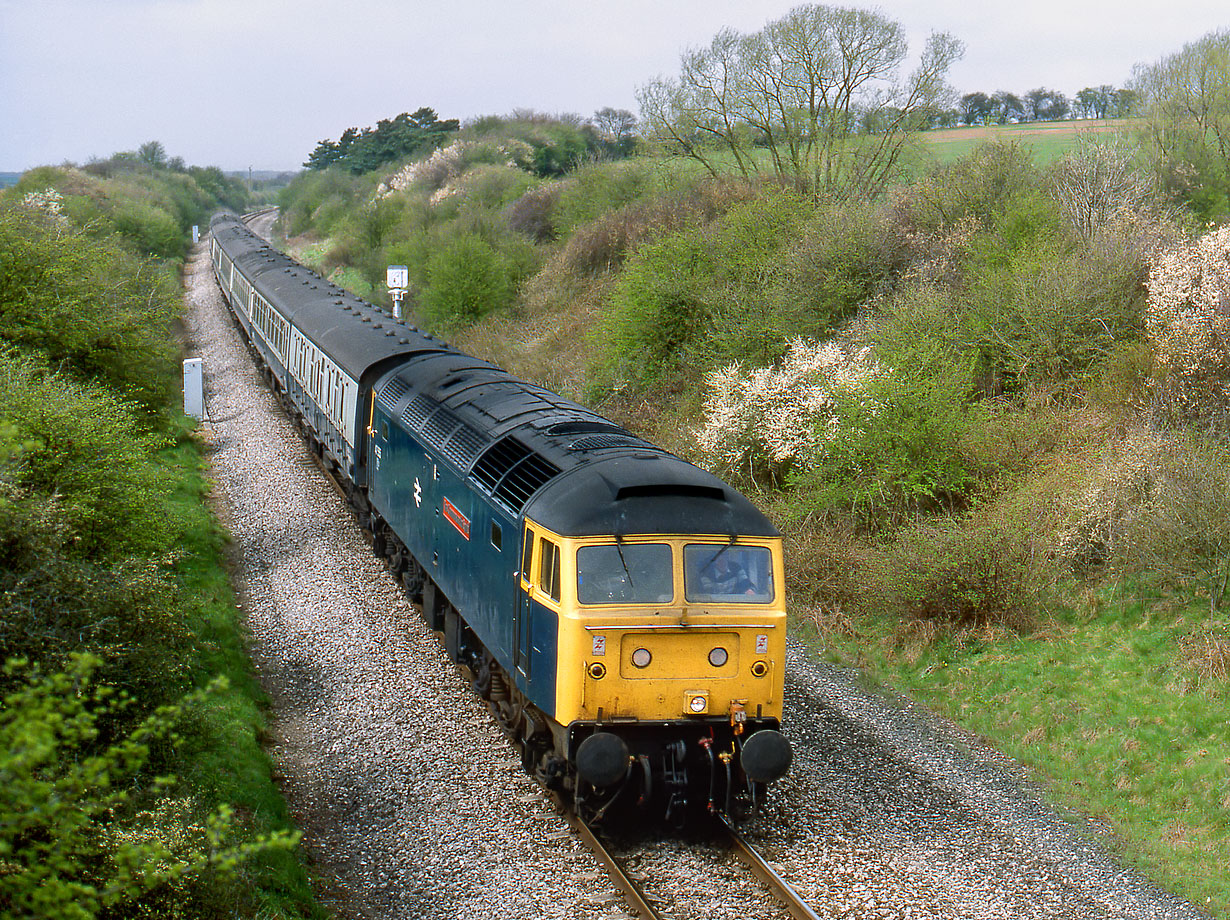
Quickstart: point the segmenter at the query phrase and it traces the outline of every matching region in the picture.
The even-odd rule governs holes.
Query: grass
[[[193,659],[189,664],[199,685],[221,674],[228,686],[197,711],[193,722],[185,728],[180,770],[182,779],[212,806],[230,803],[250,836],[293,827],[283,799],[272,779],[272,762],[261,747],[267,699],[254,678],[243,639],[244,628],[229,579],[225,554],[226,536],[208,508],[209,484],[204,475],[206,464],[202,444],[190,435],[185,418],[175,443],[160,454],[167,476],[175,483],[166,511],[176,523],[176,545],[181,552],[175,570],[190,631],[196,636]],[[265,918],[323,918],[328,915],[316,904],[309,875],[295,854],[276,850],[254,858],[245,873],[258,915]]]
[[[1224,728],[1230,720],[1230,686],[1193,666],[1188,656],[1190,636],[1206,634],[1210,626],[1208,594],[1194,589],[1159,592],[1146,585],[1111,585],[1081,598],[1081,611],[1064,611],[1032,635],[969,635],[919,643],[903,637],[899,622],[857,623],[851,635],[820,636],[829,656],[866,668],[868,672],[981,736],[1038,773],[1059,803],[1077,809],[1111,832],[1118,854],[1156,881],[1219,917],[1230,917],[1230,881],[1223,867],[1230,865],[1230,740]],[[817,637],[810,625],[800,632]]]

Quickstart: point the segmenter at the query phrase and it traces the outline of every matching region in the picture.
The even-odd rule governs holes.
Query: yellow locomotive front
[[[779,733],[784,679],[786,613],[781,537],[678,534],[568,538],[527,522],[527,542],[558,547],[558,554],[543,554],[522,571],[522,591],[553,603],[558,611],[555,719],[568,730],[567,749],[580,777],[578,797],[586,812],[600,814],[620,796],[663,811],[677,822],[699,809],[734,811],[742,804],[753,804],[763,784],[777,779],[790,764],[790,748]],[[542,598],[544,565],[554,569],[545,591],[557,597]]]

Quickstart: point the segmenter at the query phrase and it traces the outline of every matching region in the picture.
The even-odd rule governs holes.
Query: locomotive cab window
[[[558,601],[560,597],[560,550],[558,545],[551,541],[540,537],[538,550],[540,571],[539,588],[553,600]]]
[[[528,589],[533,583],[533,553],[535,534],[533,530],[527,528],[524,533],[523,546],[523,556],[520,576],[523,589]]]
[[[579,549],[577,555],[577,579],[578,601],[585,605],[620,604],[668,604],[674,599],[672,550],[669,544],[628,544],[586,546]]]
[[[774,598],[772,553],[765,547],[742,546],[735,544],[688,544],[684,549],[685,596],[688,602],[702,602],[732,604],[751,603],[755,604],[770,603]]]

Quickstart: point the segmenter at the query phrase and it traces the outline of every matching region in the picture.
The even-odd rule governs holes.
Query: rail
[[[732,848],[756,876],[787,909],[791,917],[797,920],[819,920],[819,915],[815,913],[763,857],[752,848],[725,815],[719,815],[719,821],[726,831]]]

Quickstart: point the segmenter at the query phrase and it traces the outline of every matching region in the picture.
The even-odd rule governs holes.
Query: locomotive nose
[[[777,780],[787,772],[792,760],[792,749],[780,732],[772,729],[765,729],[750,735],[744,743],[742,749],[742,767],[749,779],[755,782],[768,783]]]

